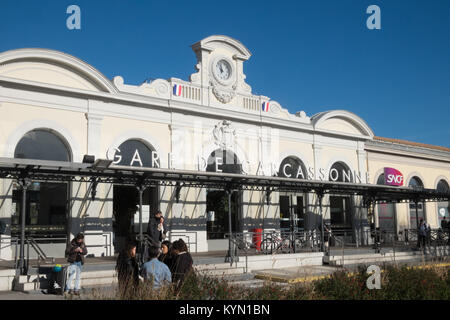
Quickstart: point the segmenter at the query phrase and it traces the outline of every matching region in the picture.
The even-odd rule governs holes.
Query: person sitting
[[[150,260],[144,264],[141,271],[141,275],[143,276],[146,281],[152,281],[153,289],[160,289],[162,286],[170,284],[172,280],[171,273],[168,267],[165,263],[161,262],[157,259],[160,252],[159,248],[155,246],[150,246],[148,249],[148,253]]]

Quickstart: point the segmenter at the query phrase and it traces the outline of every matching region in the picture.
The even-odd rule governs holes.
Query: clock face
[[[231,66],[226,60],[222,59],[223,60],[219,60],[215,65],[215,70],[214,70],[216,77],[220,80],[228,80],[231,76],[232,69]]]

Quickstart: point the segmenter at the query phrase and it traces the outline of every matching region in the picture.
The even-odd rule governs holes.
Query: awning
[[[107,168],[96,168],[92,164],[9,158],[0,158],[0,178],[7,179],[26,179],[42,181],[63,182],[91,182],[115,184],[138,186],[163,186],[209,188],[228,190],[249,190],[270,192],[275,191],[315,193],[320,194],[355,195],[363,196],[368,200],[376,202],[429,201],[450,201],[450,192],[439,192],[435,189],[390,186],[370,184],[324,181],[239,174],[210,172],[187,170],[117,166],[113,165]]]

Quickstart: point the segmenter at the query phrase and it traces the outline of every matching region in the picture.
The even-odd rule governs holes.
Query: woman
[[[164,263],[171,269],[173,260],[172,254],[171,249],[172,251],[172,245],[169,240],[168,242],[167,240],[162,242],[161,247],[162,252],[158,258],[158,260]]]
[[[136,242],[130,240],[127,244],[124,250],[119,254],[116,266],[116,271],[118,274],[119,291],[123,298],[128,294],[126,293],[132,294],[135,292],[139,284],[139,270],[138,263],[136,257]]]
[[[172,250],[174,259],[173,261],[171,270],[172,274],[172,282],[177,284],[178,289],[184,281],[187,274],[192,271],[192,267],[193,261],[191,256],[188,252],[187,246],[185,242],[181,239],[179,239],[172,244]]]

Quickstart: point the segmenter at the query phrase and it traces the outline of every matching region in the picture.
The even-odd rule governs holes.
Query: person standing
[[[141,273],[145,280],[149,281],[153,281],[153,289],[160,289],[162,286],[170,284],[172,280],[170,271],[168,267],[165,263],[161,262],[157,259],[160,252],[160,248],[155,246],[150,246],[148,249],[148,253],[150,260],[144,264],[142,268]]]
[[[68,280],[66,284],[65,293],[79,295],[81,278],[82,267],[84,263],[84,257],[87,253],[87,249],[84,240],[84,236],[82,233],[78,233],[74,239],[70,243],[67,248],[65,253],[67,257],[67,261],[69,262],[68,273]],[[75,281],[74,290],[71,289],[72,283],[75,276]]]
[[[172,281],[176,284],[177,288],[180,288],[185,279],[187,274],[192,271],[193,260],[191,256],[188,251],[186,243],[180,238],[180,239],[176,241],[172,244],[172,248],[174,259],[172,265]]]
[[[134,294],[138,288],[139,282],[139,268],[138,263],[136,257],[136,249],[137,245],[135,241],[128,241],[124,250],[119,254],[116,265],[116,271],[118,275],[118,279],[119,291],[122,297],[128,297],[128,293]]]
[[[168,242],[167,240],[162,242],[161,249],[162,253],[159,255],[158,260],[164,263],[171,269],[172,265],[173,258],[172,255],[172,245],[169,240]]]
[[[419,246],[420,248],[424,248],[426,244],[427,234],[428,229],[426,224],[424,220],[422,219],[420,219],[420,221],[418,233],[418,238]]]
[[[161,242],[165,239],[167,231],[167,229],[162,216],[162,212],[158,210],[155,214],[150,220],[147,227],[147,232],[151,242],[151,245],[159,247],[161,247]]]

